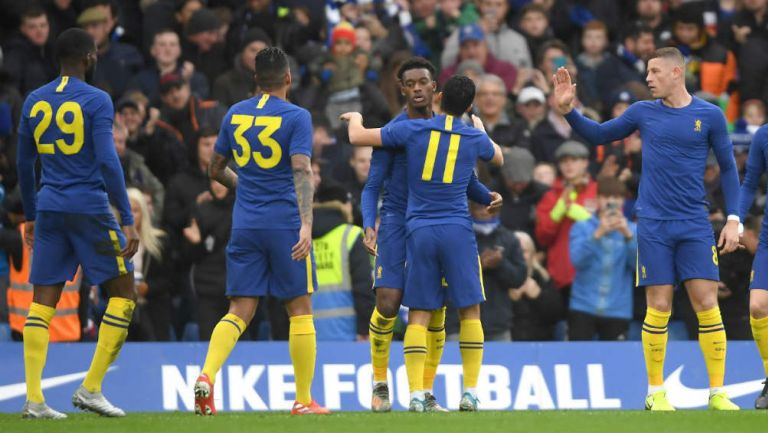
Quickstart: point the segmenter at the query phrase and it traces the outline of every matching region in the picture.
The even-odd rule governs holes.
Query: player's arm
[[[289,154],[290,154],[292,171],[297,202],[301,223],[298,242],[292,248],[292,259],[297,260],[304,260],[310,253],[312,245],[313,203],[314,190],[313,175],[311,164],[313,130],[310,113],[306,111],[301,111],[292,123],[293,127],[291,136]]]
[[[209,178],[215,180],[230,189],[234,189],[237,187],[238,175],[228,166],[230,159],[229,155],[232,155],[232,146],[231,139],[232,135],[228,127],[231,122],[231,112],[223,117],[214,151],[208,169]]]
[[[749,154],[746,166],[746,172],[743,183],[741,186],[739,196],[739,216],[742,221],[745,219],[751,207],[761,178],[766,169],[765,164],[765,148],[768,144],[768,129],[762,128],[757,131],[753,139],[749,150]]]
[[[34,223],[36,216],[36,185],[35,164],[38,155],[36,146],[29,122],[30,104],[28,99],[23,106],[21,119],[18,130],[17,155],[17,169],[19,186],[21,194],[24,212],[26,220],[24,241],[31,248],[34,240]]]
[[[340,116],[340,120],[348,122],[348,132],[350,144],[357,146],[363,146],[382,147],[381,128],[365,128],[362,123],[362,115],[357,112],[351,112],[349,113],[345,113]]]
[[[721,254],[726,254],[738,248],[739,244],[739,230],[740,226],[739,209],[739,177],[733,153],[733,147],[727,129],[727,124],[724,116],[719,110],[715,113],[710,130],[710,143],[720,166],[720,173],[721,187],[725,200],[727,215],[727,223],[722,231],[718,245],[721,249]]]
[[[376,235],[375,226],[377,211],[377,207],[380,193],[385,175],[389,172],[394,161],[393,155],[388,151],[377,149],[373,153],[368,177],[361,194],[361,209],[363,218],[364,236],[363,244],[370,255],[376,255]]]

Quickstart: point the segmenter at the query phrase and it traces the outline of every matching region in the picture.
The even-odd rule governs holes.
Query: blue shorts
[[[259,297],[269,295],[282,299],[289,299],[312,293],[317,285],[313,252],[304,260],[296,261],[291,258],[292,247],[299,241],[299,230],[237,229],[233,229],[227,248],[227,284],[226,295],[230,297]]]
[[[673,220],[657,220],[640,218],[637,225],[638,259],[636,285],[640,286],[676,284],[691,279],[702,279],[719,281],[718,258],[713,229],[707,219]]]
[[[399,223],[382,223],[379,228],[377,238],[377,256],[375,259],[375,265],[374,280],[373,285],[374,289],[379,287],[403,290],[404,286],[405,278],[406,246],[406,229],[405,224]]]
[[[119,255],[126,244],[126,240],[113,214],[85,214],[47,211],[38,211],[36,219],[33,251],[30,275],[30,283],[41,285],[55,285],[71,280],[75,275],[78,265],[82,266],[86,278],[92,284],[97,285],[117,277],[133,272],[133,264]]]
[[[756,254],[753,260],[752,268],[750,276],[750,289],[759,289],[768,290],[768,246],[761,241],[758,246]]]
[[[475,236],[471,228],[455,224],[446,224],[421,227],[411,232],[407,238],[407,258],[405,291],[402,304],[412,309],[425,310],[435,310],[443,307],[447,299],[455,308],[463,308],[482,303],[485,299],[482,277]],[[447,283],[447,288],[441,283],[443,275]]]

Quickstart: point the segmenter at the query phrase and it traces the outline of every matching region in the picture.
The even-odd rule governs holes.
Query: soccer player
[[[406,255],[406,232],[405,223],[408,192],[406,180],[406,158],[404,150],[388,148],[376,148],[373,153],[369,175],[361,199],[365,234],[364,243],[372,255],[376,256],[374,286],[377,301],[369,324],[369,334],[374,381],[371,407],[374,412],[387,412],[391,410],[387,380],[387,373],[392,334],[403,293]],[[418,57],[414,57],[405,61],[398,70],[399,89],[406,98],[406,109],[391,121],[390,125],[409,119],[429,119],[433,117],[432,106],[436,86],[434,66],[428,60]],[[445,308],[434,310],[427,328],[427,355],[424,370],[425,412],[446,412],[438,403],[432,391],[434,379],[443,351],[445,339]],[[473,173],[470,180],[468,194],[472,200],[495,208],[501,205],[501,196],[488,190]],[[379,194],[384,189],[381,211],[381,223],[377,233],[375,224]]]
[[[755,409],[768,409],[768,218],[764,218],[761,231],[757,252],[753,261],[750,279],[750,320],[753,336],[762,359],[766,376],[765,386],[755,402]],[[756,133],[753,138],[749,153],[744,181],[741,187],[739,208],[741,218],[746,217],[753,202],[759,182],[768,165],[768,125],[763,125]],[[764,211],[768,214],[768,205]]]
[[[726,337],[717,300],[718,252],[710,223],[703,182],[703,174],[708,153],[713,150],[721,169],[721,184],[726,201],[728,220],[718,242],[721,254],[732,252],[738,247],[740,219],[738,215],[739,180],[724,116],[718,107],[689,94],[685,87],[685,60],[677,48],[663,48],[655,51],[648,64],[647,84],[656,100],[633,103],[619,118],[600,124],[586,118],[572,107],[576,88],[565,68],[559,68],[554,77],[556,103],[574,130],[594,145],[624,138],[639,129],[642,141],[642,174],[636,210],[638,217],[638,260],[636,286],[646,286],[647,310],[642,329],[642,339],[649,384],[645,407],[649,410],[675,410],[667,399],[663,384],[663,368],[667,339],[667,326],[671,311],[673,291],[677,282],[683,282],[699,321],[699,340],[708,372],[710,389],[709,408],[716,410],[738,410],[723,390],[726,348]]]
[[[97,48],[93,38],[82,29],[67,29],[56,39],[55,55],[60,67],[60,77],[29,94],[23,106],[19,132],[17,165],[26,223],[25,240],[28,247],[34,249],[29,278],[35,290],[23,332],[27,398],[22,415],[26,418],[63,418],[67,417],[45,405],[40,380],[46,359],[49,336],[48,329],[65,282],[71,279],[80,264],[89,281],[106,289],[110,297],[100,328],[96,349],[86,377],[72,397],[73,406],[108,416],[125,416],[124,412],[110,403],[101,393],[101,385],[108,367],[115,361],[126,338],[135,303],[133,268],[130,259],[137,250],[139,237],[134,225],[123,174],[113,142],[112,130],[114,109],[110,97],[104,92],[87,84],[84,79],[96,64]],[[41,167],[40,191],[36,193],[35,164],[39,160]],[[110,199],[118,208],[122,231],[110,209]]]
[[[251,321],[256,311],[260,296],[272,295],[283,300],[290,319],[289,350],[293,364],[296,386],[296,400],[290,412],[295,415],[330,413],[312,399],[310,391],[314,373],[316,354],[316,341],[310,296],[317,284],[311,247],[313,186],[310,160],[312,147],[312,126],[309,112],[288,102],[287,94],[292,82],[287,56],[280,48],[266,48],[255,56],[255,79],[258,93],[254,97],[233,105],[224,118],[209,170],[211,178],[236,191],[231,237],[227,249],[227,295],[230,299],[229,311],[214,328],[202,372],[194,386],[196,414],[214,415],[213,381],[242,333]],[[233,157],[237,173],[227,166]]]
[[[447,114],[431,118],[398,122],[379,129],[364,129],[360,113],[347,113],[341,117],[349,122],[349,135],[351,144],[405,148],[407,161],[408,199],[406,218],[407,239],[406,258],[408,266],[402,303],[409,307],[409,320],[404,343],[404,352],[411,396],[409,411],[425,412],[424,372],[427,349],[427,328],[434,310],[442,308],[447,299],[458,308],[461,322],[459,343],[462,352],[464,388],[459,410],[477,411],[476,385],[482,360],[483,340],[479,304],[484,301],[478,253],[467,206],[466,193],[478,157],[500,166],[503,160],[500,148],[491,142],[483,131],[464,125],[459,118],[470,110],[475,93],[475,84],[468,77],[454,76],[446,82],[441,96],[441,108]],[[441,280],[444,275],[448,289],[442,287]],[[476,124],[481,122],[475,117]]]

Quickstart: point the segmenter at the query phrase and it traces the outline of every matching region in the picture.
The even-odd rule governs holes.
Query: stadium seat
[[[7,342],[12,341],[11,334],[11,329],[8,323],[0,323],[0,342]]]
[[[195,341],[199,341],[199,325],[195,322],[189,322],[185,325],[181,341],[191,342]]]

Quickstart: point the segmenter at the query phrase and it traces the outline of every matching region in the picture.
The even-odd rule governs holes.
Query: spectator
[[[533,156],[528,150],[521,148],[504,149],[504,164],[501,170],[503,185],[500,191],[504,200],[501,212],[501,222],[509,230],[526,232],[530,235],[534,235],[536,222],[536,207],[550,187],[538,182],[533,179],[533,173],[535,162]]]
[[[662,47],[667,45],[672,37],[671,24],[669,19],[664,11],[664,5],[662,0],[637,0],[635,12],[642,23],[653,31],[656,46]]]
[[[580,82],[582,98],[583,103],[598,110],[602,110],[602,102],[599,93],[599,83],[603,78],[597,72],[600,66],[609,56],[607,52],[608,42],[608,29],[604,22],[596,21],[590,21],[584,28],[581,39],[582,53],[578,55],[576,62],[580,76]]]
[[[238,56],[236,57],[234,67],[216,79],[213,88],[213,98],[217,100],[223,105],[227,107],[253,96],[255,89],[254,77],[255,69],[255,57],[263,49],[271,46],[272,42],[264,31],[257,28],[248,31],[245,36]]]
[[[502,63],[511,65],[515,68],[528,68],[533,66],[527,43],[523,36],[509,27],[506,22],[509,7],[508,0],[478,0],[480,19],[478,23],[481,33],[488,36],[486,40],[489,56]],[[468,27],[464,26],[454,31],[444,44],[440,62],[443,68],[449,68],[452,64],[457,63],[463,43],[461,35],[466,32]],[[499,71],[486,68],[486,72],[495,74],[505,78]],[[484,60],[480,63],[485,65]]]
[[[544,195],[536,210],[536,239],[547,252],[547,269],[552,277],[555,287],[563,292],[566,299],[574,276],[574,269],[569,256],[569,236],[571,228],[575,222],[587,220],[591,218],[596,205],[597,186],[587,172],[589,152],[585,145],[574,141],[567,141],[557,149],[555,156],[558,162],[560,177],[556,179],[551,190]]]
[[[178,34],[168,28],[157,32],[154,36],[150,50],[150,54],[153,60],[152,65],[145,68],[131,78],[126,88],[139,90],[146,95],[154,106],[159,105],[160,101],[160,80],[163,75],[174,73],[184,77],[190,84],[192,92],[201,98],[207,98],[209,94],[207,78],[201,73],[197,71],[192,63],[187,61],[181,62],[181,47]]]
[[[751,134],[755,134],[762,125],[766,123],[766,107],[764,102],[760,100],[754,99],[752,100],[746,100],[742,105],[742,111],[746,126],[747,131]]]
[[[527,128],[527,124],[524,120],[517,118],[511,118],[506,112],[507,100],[505,83],[497,75],[487,74],[480,77],[475,100],[475,107],[478,115],[483,122],[487,134],[499,145],[509,147],[514,146],[526,148],[530,148],[529,138],[530,134]]]
[[[77,25],[77,19],[78,15],[73,0],[54,0],[45,2],[43,6],[50,22],[50,40],[55,40],[62,31]]]
[[[549,24],[549,17],[547,11],[542,5],[535,3],[529,3],[522,8],[519,13],[520,16],[519,25],[521,32],[525,37],[529,48],[530,57],[533,59],[545,42],[554,39]]]
[[[599,172],[599,176],[617,177],[631,187],[633,193],[635,193],[639,182],[642,143],[639,131],[635,131],[626,138],[595,146],[596,159],[590,169],[593,174]],[[621,90],[612,98],[610,106],[610,118],[617,118],[636,100],[629,90]]]
[[[151,172],[144,162],[144,157],[126,146],[126,141],[128,137],[128,130],[122,123],[116,122],[113,125],[113,135],[115,147],[124,173],[126,186],[137,188],[150,194],[152,198],[152,206],[161,215],[164,201],[164,187],[160,182]]]
[[[372,280],[372,269],[368,254],[363,243],[362,228],[352,224],[352,206],[350,194],[343,187],[326,184],[320,187],[317,194],[317,201],[313,207],[314,221],[312,229],[313,247],[317,271],[317,287],[312,299],[313,310],[316,315],[315,325],[318,340],[356,341],[367,340],[369,322],[375,303],[375,297],[371,290]]]
[[[48,42],[50,30],[48,19],[44,10],[34,5],[27,8],[21,15],[21,24],[19,28],[19,33],[11,37],[3,46],[4,59],[2,63],[10,78],[10,82],[17,87],[22,96],[26,96],[31,91],[51,81],[58,75],[53,58],[53,46]]]
[[[545,94],[538,87],[530,86],[522,89],[518,95],[515,107],[517,113],[526,124],[526,131],[525,135],[528,140],[532,132],[535,128],[547,115],[546,98]]]
[[[173,1],[156,1],[142,8],[143,10],[142,52],[148,53],[153,42],[154,35],[164,29],[171,29],[178,35],[183,34],[184,29],[190,18],[196,11],[205,7],[203,0],[175,0]]]
[[[575,134],[570,126],[565,119],[560,113],[555,101],[553,95],[549,95],[547,102],[548,106],[544,119],[537,123],[531,132],[531,150],[537,161],[540,162],[557,163],[556,151],[562,144],[569,140],[579,141],[580,137]]]
[[[231,64],[224,45],[220,40],[219,30],[221,26],[219,19],[213,11],[204,8],[195,12],[189,20],[184,29],[185,38],[182,47],[183,59],[192,63],[207,79],[207,83],[214,83],[218,76],[225,72],[227,67]]]
[[[630,82],[639,82],[644,84],[648,58],[652,55],[656,48],[653,31],[650,27],[643,25],[633,25],[626,32],[621,42],[616,48],[615,52],[602,62],[596,71],[596,75],[600,77],[597,86],[603,104],[607,106],[611,98],[619,88],[626,86]]]
[[[215,101],[205,101],[192,94],[189,82],[180,75],[175,73],[162,75],[160,82],[160,91],[162,103],[160,111],[160,118],[157,123],[157,127],[162,128],[174,134],[177,138],[185,143],[189,155],[194,155],[194,151],[197,147],[198,134],[202,128],[218,129],[226,110]]]
[[[94,38],[98,51],[98,67],[94,68],[92,84],[107,92],[115,98],[119,98],[125,91],[127,83],[131,77],[137,73],[144,63],[142,56],[136,48],[131,45],[109,40],[112,27],[111,17],[108,12],[109,8],[95,6],[83,11],[76,22]]]
[[[345,112],[356,111],[362,111],[362,104],[360,88],[364,80],[360,56],[365,57],[365,55],[355,49],[356,35],[353,27],[348,22],[342,22],[334,28],[331,37],[330,55],[321,58],[322,69],[319,74],[319,78],[324,84],[329,96],[325,109],[326,116],[335,130],[340,126],[339,116]]]
[[[476,24],[462,27],[459,31],[458,39],[460,47],[458,59],[452,66],[445,67],[439,77],[439,82],[444,83],[452,75],[456,74],[459,64],[466,60],[472,60],[476,61],[483,66],[485,73],[497,75],[504,81],[508,92],[512,90],[515,84],[517,71],[515,66],[497,58],[489,51],[489,47],[484,32],[480,26]],[[487,2],[496,0],[482,0]]]
[[[545,268],[540,264],[537,258],[537,252],[532,238],[526,232],[514,232],[520,243],[527,267],[527,278],[521,287],[509,289],[509,295],[513,303],[513,318],[512,337],[513,341],[549,341],[554,339],[554,325],[563,316],[563,308],[561,296],[555,288],[552,280]]]
[[[633,280],[637,257],[636,224],[628,221],[622,212],[627,187],[618,179],[611,177],[598,179],[597,186],[598,213],[589,219],[574,223],[570,233],[570,257],[575,269],[575,274],[572,287],[568,320],[568,337],[570,341],[591,340],[598,334],[600,341],[626,340],[632,312]]]
[[[738,55],[739,89],[742,100],[757,99],[768,102],[768,28],[765,24],[768,12],[768,0],[744,0],[742,9],[733,15],[732,38],[729,48]]]
[[[554,165],[550,163],[546,162],[538,162],[534,168],[533,173],[533,180],[549,187],[553,185],[556,179],[556,169]]]
[[[273,0],[247,0],[239,10],[235,11],[226,40],[230,50],[229,57],[234,57],[236,48],[241,47],[246,33],[253,28],[259,28],[266,32],[275,45],[284,48],[288,54],[293,55],[310,41],[319,39],[322,23],[313,18],[306,7],[299,2],[295,2],[298,6],[290,7],[282,2],[273,2]]]
[[[352,177],[344,183],[346,190],[351,193],[351,200],[353,208],[353,220],[356,225],[362,226],[362,216],[360,208],[360,203],[362,190],[367,180],[370,168],[372,153],[372,148],[368,147],[354,147],[349,160],[349,165],[352,170]]]

